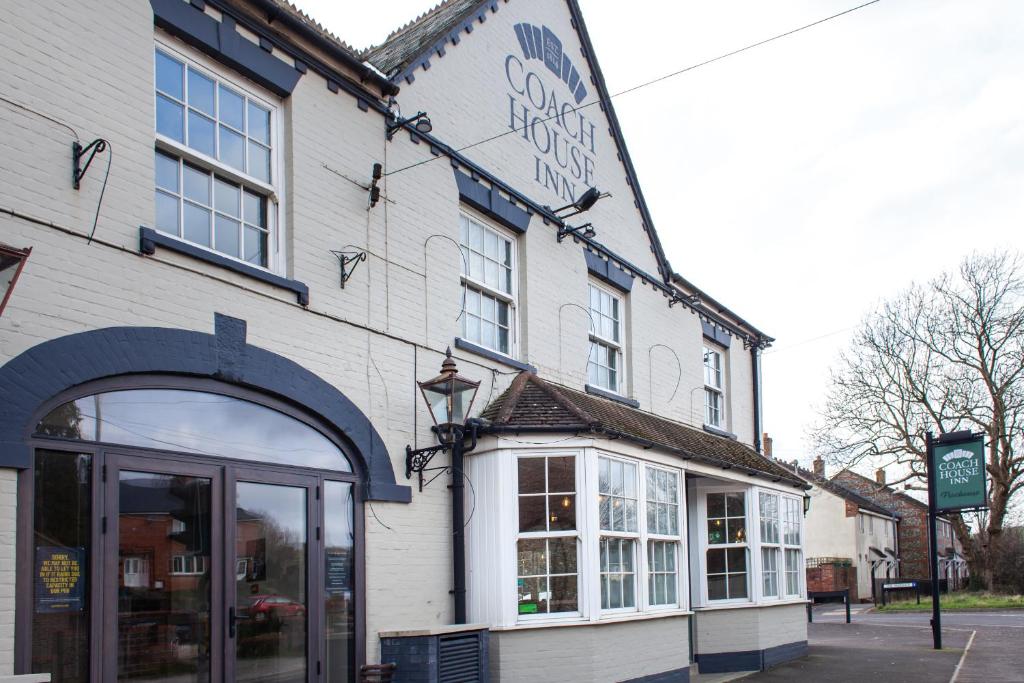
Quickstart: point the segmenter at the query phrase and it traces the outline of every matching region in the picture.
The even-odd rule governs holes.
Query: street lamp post
[[[451,469],[452,478],[453,589],[454,603],[454,624],[466,624],[464,485],[464,453],[473,450],[476,444],[476,424],[470,427],[471,442],[468,447],[465,443],[467,420],[480,383],[465,378],[459,375],[449,347],[442,365],[441,374],[434,378],[418,384],[435,425],[434,429],[440,445],[414,450],[407,445],[406,475],[409,479],[413,472],[418,472],[421,492],[423,487],[423,472],[428,469]],[[452,450],[451,466],[447,468],[426,468],[435,453]]]

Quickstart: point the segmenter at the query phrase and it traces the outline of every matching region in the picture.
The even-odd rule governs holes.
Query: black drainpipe
[[[753,382],[752,380],[753,393],[754,447],[758,453],[762,453],[761,429],[760,388],[760,375],[759,346],[755,343],[751,348]]]
[[[472,451],[477,445],[478,423],[474,420],[469,420],[466,425],[470,430],[471,442],[468,447],[464,444],[465,433],[460,431],[456,434],[452,449],[452,482],[450,486],[452,493],[453,559],[454,624],[467,624],[465,546],[464,453]]]

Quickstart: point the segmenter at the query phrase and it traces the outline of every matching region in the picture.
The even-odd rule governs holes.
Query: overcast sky
[[[805,434],[826,391],[829,368],[863,316],[914,280],[925,280],[955,265],[969,250],[1023,249],[1024,178],[1024,2],[1017,0],[884,0],[849,15],[613,100],[628,146],[667,254],[674,269],[779,341],[764,357],[764,425],[774,440],[775,456],[807,462],[813,458]],[[746,0],[742,1],[579,0],[611,93],[861,4],[855,0]],[[320,0],[296,0],[298,5],[352,46],[367,47],[435,4],[425,0],[391,0],[381,5]]]

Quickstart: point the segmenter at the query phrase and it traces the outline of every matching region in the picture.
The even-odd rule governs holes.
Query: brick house
[[[370,50],[356,51],[284,0],[105,0],[91,3],[10,0],[0,30],[0,241],[0,284],[21,269],[0,321],[0,675],[51,674],[53,682],[107,681],[137,673],[211,680],[357,680],[364,665],[396,660],[401,672],[471,668],[457,680],[688,680],[693,665],[706,672],[765,668],[806,651],[803,480],[761,454],[761,352],[775,340],[673,270],[658,238],[576,0],[447,0]],[[419,385],[448,360],[480,388],[466,420],[466,463],[454,468],[454,443],[435,453],[421,487],[408,451],[439,444]]]
[[[875,481],[850,470],[843,470],[830,478],[836,482],[898,515],[900,520],[898,527],[898,544],[900,556],[900,576],[906,579],[927,579],[930,575],[928,552],[928,507],[926,503],[886,485],[885,470],[878,469]],[[940,517],[937,521],[939,569],[941,578],[951,580],[956,587],[962,586],[967,575],[962,546],[953,532],[952,523]]]

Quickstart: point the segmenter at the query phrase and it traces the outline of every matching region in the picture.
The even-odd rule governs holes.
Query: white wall
[[[846,517],[846,500],[815,485],[808,493],[811,497],[810,509],[805,519],[806,538],[805,543],[806,558],[825,557],[838,557],[855,559],[858,555],[856,517]]]

